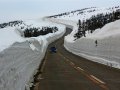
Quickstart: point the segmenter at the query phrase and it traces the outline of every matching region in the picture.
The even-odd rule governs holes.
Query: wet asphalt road
[[[37,76],[34,78],[37,78],[37,80],[35,83],[35,85],[34,90],[120,90],[120,70],[103,65],[93,62],[81,57],[72,54],[66,50],[65,49],[63,46],[64,41],[64,37],[60,38],[60,39],[49,45],[45,58],[42,65],[41,66]],[[52,45],[56,45],[57,49],[57,53],[53,53],[49,52],[49,47],[54,46]],[[71,32],[71,29],[67,28],[67,31],[65,35],[66,35]]]

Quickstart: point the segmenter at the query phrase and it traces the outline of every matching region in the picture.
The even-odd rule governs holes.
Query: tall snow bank
[[[69,36],[67,36],[65,37],[65,41],[64,45],[67,50],[77,55],[82,56],[91,60],[95,62],[101,63],[112,67],[119,68],[120,68],[120,41],[119,43],[120,37],[120,20],[113,22],[106,25],[101,29],[97,29],[93,34],[89,34],[88,32],[87,37],[83,37],[79,39],[74,42],[71,43],[69,37]],[[97,40],[98,44],[97,46],[95,42],[95,41]],[[72,38],[72,34],[70,35]]]
[[[12,46],[8,48],[1,52],[0,53],[0,90],[29,90],[29,86],[32,84],[30,83],[33,77],[33,76],[36,72],[37,68],[38,68],[40,63],[44,56],[48,45],[55,40],[61,37],[65,32],[65,27],[62,25],[58,25],[58,23],[57,26],[59,29],[60,30],[54,33],[51,33],[44,36],[42,36],[30,38],[25,39],[25,41],[23,42],[14,42],[15,41],[22,41],[20,36],[18,35],[14,32],[14,29],[12,33],[12,29],[9,31],[4,31],[5,29],[1,29],[1,34],[2,35],[4,33],[3,37],[1,36],[4,39],[1,39],[0,37],[0,41],[1,41],[0,45],[2,45],[1,43],[6,42],[5,44],[5,46],[7,42],[9,47],[10,44],[13,44]],[[52,25],[56,25],[56,24],[50,23],[47,24]],[[12,41],[9,41],[10,43],[8,43],[8,40],[11,39]],[[3,30],[2,34],[2,30]]]

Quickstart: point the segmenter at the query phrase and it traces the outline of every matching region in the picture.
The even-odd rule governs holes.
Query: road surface
[[[35,78],[34,87],[31,88],[31,90],[120,90],[120,70],[103,65],[93,62],[81,57],[75,55],[67,51],[63,46],[64,41],[64,37],[60,38],[60,39],[49,45],[45,58],[40,66],[39,72],[35,75]],[[57,53],[53,53],[49,52],[49,47],[54,46],[52,45],[56,45],[57,49]],[[66,27],[67,31],[65,35],[66,35],[71,32],[71,29],[67,28]]]

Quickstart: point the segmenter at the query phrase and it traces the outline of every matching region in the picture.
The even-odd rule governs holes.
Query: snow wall
[[[120,20],[113,22],[106,25],[101,29],[96,30],[93,34],[86,36],[88,37],[83,37],[72,42],[69,38],[73,36],[72,34],[69,35],[65,37],[64,42],[64,47],[69,51],[75,54],[83,57],[88,59],[89,60],[103,64],[111,67],[118,68],[120,69],[120,41],[119,43],[120,37],[120,25],[119,27]],[[98,44],[96,46],[96,39]],[[74,33],[74,30],[73,31]]]
[[[28,40],[22,43],[17,43],[19,42],[14,43],[12,46],[0,53],[0,57],[1,61],[0,66],[0,90],[29,90],[30,83],[33,79],[34,74],[36,73],[42,59],[44,58],[46,50],[49,44],[61,37],[62,37],[65,32],[65,28],[61,30],[60,30],[53,34],[49,34],[45,36],[41,37],[28,39]]]
[[[96,40],[98,41],[98,45],[96,47],[95,40],[91,39],[84,39],[86,38],[80,39],[78,40],[73,43],[69,42],[65,39],[64,46],[67,50],[75,54],[83,57],[89,59],[87,60],[92,60],[92,61],[107,65],[112,67],[119,68],[120,68],[120,49],[119,45],[120,47],[120,42],[117,41],[120,40],[120,37],[109,37],[111,38],[107,38],[102,40]]]

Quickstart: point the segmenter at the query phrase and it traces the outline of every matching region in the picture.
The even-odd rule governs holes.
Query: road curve
[[[40,67],[37,74],[35,76],[34,84],[31,90],[120,90],[120,70],[113,68],[111,68],[107,66],[93,62],[81,57],[75,55],[67,51],[63,46],[64,40],[64,36],[71,32],[71,30],[70,28],[66,28],[66,32],[65,35],[61,38],[53,43],[49,45],[47,52],[45,58],[40,66]],[[56,45],[57,49],[57,53],[50,53],[49,51],[49,47],[54,46],[52,45]]]

